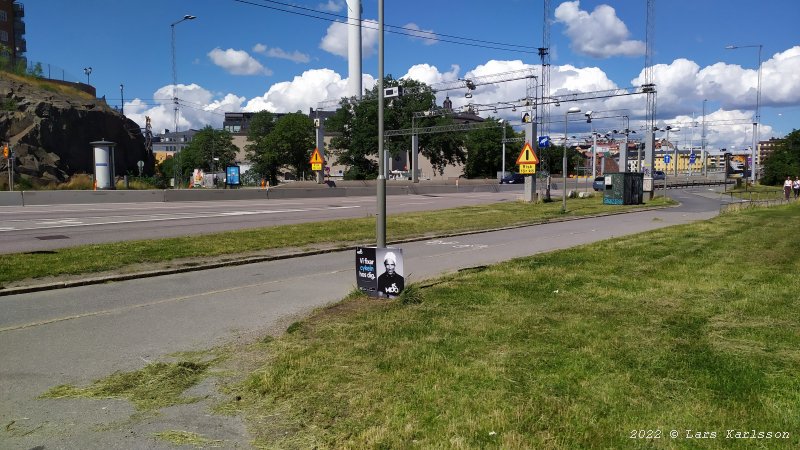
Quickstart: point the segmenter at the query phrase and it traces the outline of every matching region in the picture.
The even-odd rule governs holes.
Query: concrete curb
[[[298,252],[276,255],[248,257],[243,259],[201,264],[191,266],[163,269],[156,271],[149,271],[94,277],[35,285],[5,288],[0,289],[0,297],[36,292],[99,284],[111,282],[139,279],[211,269],[310,256],[346,250],[354,248],[351,244],[347,246],[339,246],[316,250]],[[546,224],[580,220],[656,210],[680,206],[678,205],[669,205],[667,206],[658,206],[626,211],[604,213],[578,217],[553,218],[534,223],[474,231],[470,231],[423,236],[388,242],[387,245],[392,245],[433,239],[453,237],[522,228]]]

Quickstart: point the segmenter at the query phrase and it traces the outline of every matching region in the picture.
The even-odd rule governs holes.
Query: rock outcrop
[[[14,168],[17,178],[27,179],[33,184],[46,184],[66,181],[72,175],[78,173],[94,174],[93,151],[90,142],[103,140],[115,142],[115,173],[119,176],[127,174],[138,174],[137,161],[145,161],[144,174],[151,175],[154,165],[153,156],[147,154],[142,133],[138,125],[111,108],[103,100],[69,88],[30,78],[20,78],[0,72],[0,139],[9,143],[16,157]],[[1,159],[0,169],[7,170],[7,160]]]

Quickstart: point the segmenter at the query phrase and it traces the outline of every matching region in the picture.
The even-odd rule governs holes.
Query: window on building
[[[2,22],[6,22],[8,21],[7,12],[5,11],[0,11],[0,21]]]
[[[0,30],[0,41],[4,42],[8,42],[9,41],[9,37],[8,32],[4,30]]]

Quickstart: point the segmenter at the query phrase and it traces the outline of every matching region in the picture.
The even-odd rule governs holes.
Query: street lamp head
[[[577,113],[581,112],[581,109],[578,107],[573,106],[568,109],[567,114],[572,113]]]
[[[196,16],[190,15],[185,15],[184,18],[184,20],[192,20],[196,19]]]
[[[593,112],[594,111],[590,110],[586,112],[585,111],[585,115],[587,118],[591,118]]]
[[[726,48],[724,49],[735,49],[739,47],[732,45],[728,45],[724,47]]]

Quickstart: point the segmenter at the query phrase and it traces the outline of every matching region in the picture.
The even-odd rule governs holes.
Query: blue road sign
[[[690,164],[694,164],[696,159],[696,155],[693,153],[691,153],[689,158]]]
[[[665,164],[669,164],[670,162],[670,156],[669,154],[665,154],[664,157],[664,162]]]
[[[538,147],[541,148],[548,148],[550,145],[550,137],[548,136],[540,136],[538,139]]]

